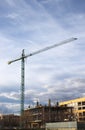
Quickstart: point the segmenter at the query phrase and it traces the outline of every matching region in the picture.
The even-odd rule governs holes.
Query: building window
[[[81,102],[78,102],[78,106],[81,106]]]
[[[82,105],[85,105],[85,101],[84,102],[83,100]]]

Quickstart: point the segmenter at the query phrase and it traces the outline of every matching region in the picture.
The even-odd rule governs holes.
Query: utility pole
[[[17,61],[21,60],[21,102],[20,115],[21,119],[20,120],[20,126],[22,129],[24,124],[23,123],[22,116],[23,118],[24,106],[24,86],[25,88],[24,80],[25,78],[24,77],[25,73],[24,75],[25,71],[25,67],[24,62],[25,64],[25,58],[27,58],[40,53],[48,50],[54,48],[58,46],[60,46],[67,43],[71,42],[75,40],[77,40],[77,38],[72,38],[68,39],[57,44],[52,45],[39,50],[35,52],[31,53],[27,55],[24,54],[24,48],[22,51],[22,56],[21,57],[14,60],[9,61],[8,64],[10,64]]]

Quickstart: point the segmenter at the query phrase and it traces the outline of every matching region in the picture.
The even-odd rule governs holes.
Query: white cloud
[[[9,99],[18,100],[19,100],[20,95],[18,91],[18,93],[14,92],[10,92],[6,93],[6,91],[4,94],[4,92],[0,94],[0,97],[5,97]]]

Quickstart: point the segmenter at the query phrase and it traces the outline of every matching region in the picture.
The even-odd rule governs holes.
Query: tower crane
[[[22,117],[24,110],[24,92],[25,80],[24,76],[25,72],[25,58],[31,57],[32,56],[43,52],[56,47],[59,46],[60,46],[67,43],[71,42],[75,40],[77,40],[77,38],[72,38],[65,40],[61,42],[60,43],[45,47],[45,48],[39,50],[34,52],[27,55],[25,55],[24,50],[23,48],[21,57],[18,58],[10,61],[7,63],[10,64],[17,61],[21,60],[21,102],[20,115]],[[23,126],[22,119],[20,122],[20,126],[22,127]]]

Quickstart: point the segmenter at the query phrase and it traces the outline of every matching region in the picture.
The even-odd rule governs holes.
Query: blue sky
[[[5,1],[0,0],[0,113],[12,113],[19,112],[20,108],[20,93],[21,71],[21,62],[19,61],[10,65],[7,64],[8,61],[17,58],[21,56],[22,49],[25,49],[25,54],[28,54],[43,48],[73,37],[77,37],[78,40],[50,50],[26,59],[25,64],[25,107],[31,105],[31,106],[35,105],[36,101],[39,100],[41,104],[47,104],[48,99],[50,98],[54,104],[58,101],[62,101],[85,96],[85,50],[85,1],[83,0],[3,0]]]

